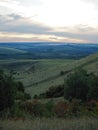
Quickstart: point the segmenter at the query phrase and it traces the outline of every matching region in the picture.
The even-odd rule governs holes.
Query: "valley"
[[[89,72],[92,72],[98,75],[98,69],[97,71],[98,65],[98,53],[95,53],[83,58],[77,60],[75,59],[35,59],[8,59],[0,60],[0,67],[1,69],[5,69],[7,73],[12,73],[16,81],[17,80],[23,82],[24,85],[26,90],[32,97],[37,94],[39,95],[41,93],[45,92],[49,87],[54,86],[60,85],[64,84],[64,80],[65,80],[67,75],[76,69],[80,67],[81,69],[81,67],[85,69]]]

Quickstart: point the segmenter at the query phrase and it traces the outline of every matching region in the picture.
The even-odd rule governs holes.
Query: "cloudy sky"
[[[61,42],[90,43],[98,43],[98,0],[0,0],[0,40],[1,42],[12,41],[23,41],[21,42],[28,41],[48,41]]]

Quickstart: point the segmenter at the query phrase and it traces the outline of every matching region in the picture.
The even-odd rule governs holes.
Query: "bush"
[[[54,111],[58,117],[65,117],[68,111],[68,104],[63,101],[58,102],[56,105],[55,103],[54,110]]]
[[[48,89],[45,93],[40,94],[39,98],[51,98],[64,96],[64,85],[59,85],[57,86],[53,86]]]

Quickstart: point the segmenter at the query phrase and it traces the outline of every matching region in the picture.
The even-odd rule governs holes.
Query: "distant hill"
[[[9,54],[11,55],[12,54],[23,54],[27,52],[25,51],[13,48],[7,47],[0,47],[0,54],[6,54],[4,55]]]
[[[0,49],[1,47],[0,55],[0,59],[10,59],[8,58],[17,59],[80,59],[91,54],[98,52],[98,45],[96,44],[73,44],[50,42],[35,42],[37,43],[31,42],[21,43],[17,42],[19,43],[0,43]],[[6,53],[8,54],[10,55],[6,55]]]

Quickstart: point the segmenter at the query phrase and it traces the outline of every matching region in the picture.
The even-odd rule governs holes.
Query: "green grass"
[[[1,129],[0,130],[98,130],[98,119],[92,118],[86,118],[70,119],[60,119],[54,118],[56,119],[36,119],[30,120],[32,119],[28,120],[28,119],[23,121],[22,119],[18,120],[20,119],[16,120],[6,120],[2,121],[1,119],[0,124]]]

